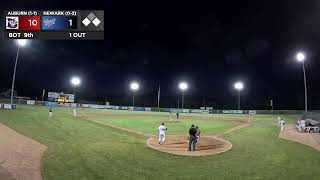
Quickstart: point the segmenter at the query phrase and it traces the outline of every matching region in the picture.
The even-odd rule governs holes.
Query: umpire
[[[196,134],[197,132],[193,124],[189,130],[189,145],[188,150],[191,151],[195,151],[196,147]]]

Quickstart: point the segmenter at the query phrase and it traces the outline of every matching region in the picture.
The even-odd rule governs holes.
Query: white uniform
[[[304,132],[305,126],[306,121],[304,120],[300,120],[299,127],[299,132]]]
[[[52,111],[49,111],[49,117],[51,118],[53,114]]]
[[[282,132],[285,124],[285,123],[283,119],[281,119],[279,124],[280,124],[281,130]]]
[[[159,144],[163,144],[163,143],[165,140],[165,131],[167,130],[166,126],[162,125],[161,124],[158,128],[159,134]]]
[[[74,107],[73,112],[73,116],[76,116],[77,115],[76,110]]]

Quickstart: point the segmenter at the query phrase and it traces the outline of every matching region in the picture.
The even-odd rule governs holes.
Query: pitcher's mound
[[[225,152],[231,149],[232,148],[232,144],[226,140],[214,137],[204,136],[203,135],[200,139],[200,145],[197,149],[196,151],[188,151],[188,138],[185,136],[166,136],[166,139],[164,143],[165,144],[159,145],[157,137],[150,137],[147,141],[147,145],[152,148],[163,152],[179,155],[196,156],[200,156],[217,154]]]

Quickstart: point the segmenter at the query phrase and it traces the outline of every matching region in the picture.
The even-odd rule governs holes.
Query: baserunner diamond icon
[[[92,12],[86,17],[91,21],[94,20],[96,17]]]
[[[81,24],[82,28],[89,30],[94,30],[94,31],[98,30],[99,31],[104,29],[104,16],[103,11],[98,10],[94,11],[96,10],[92,11],[85,11],[80,14],[82,18]]]
[[[81,22],[86,26],[87,26],[92,22],[87,18],[86,18]]]
[[[102,22],[97,18],[96,18],[91,22],[96,26],[97,26]]]

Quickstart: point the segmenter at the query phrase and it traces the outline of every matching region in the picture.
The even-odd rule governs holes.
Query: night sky
[[[185,95],[185,107],[213,106],[218,109],[236,109],[237,93],[233,88],[233,83],[241,79],[245,84],[245,88],[242,92],[242,107],[249,109],[267,109],[270,99],[274,100],[275,109],[304,109],[304,91],[302,65],[294,59],[296,51],[305,51],[307,56],[306,66],[309,102],[309,109],[320,109],[320,9],[320,1],[313,0],[235,1],[170,1],[92,1],[88,7],[85,1],[46,1],[30,0],[26,1],[2,0],[0,8],[10,10],[18,9],[28,10],[101,9],[105,10],[105,40],[89,41],[57,41],[33,40],[28,47],[21,49],[16,80],[16,89],[19,95],[40,99],[42,90],[72,93],[73,89],[68,80],[73,74],[82,77],[82,85],[78,89],[78,99],[82,100],[103,102],[107,100],[116,105],[130,105],[132,93],[129,89],[129,83],[133,80],[139,81],[141,87],[136,97],[136,106],[156,106],[158,85],[161,85],[161,107],[176,107],[181,94],[178,90],[177,83],[183,80],[188,82],[190,87]],[[0,40],[0,92],[10,89],[17,46],[12,40]]]

